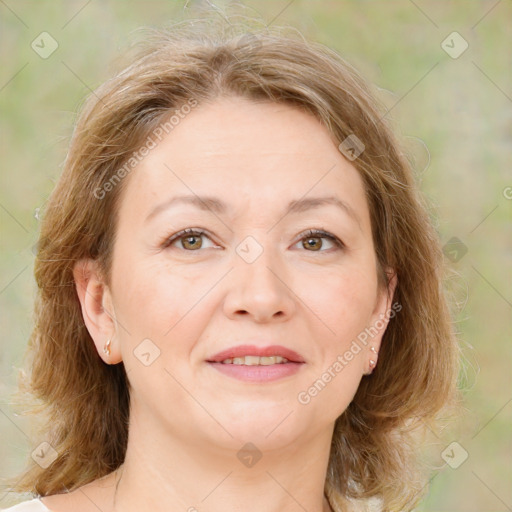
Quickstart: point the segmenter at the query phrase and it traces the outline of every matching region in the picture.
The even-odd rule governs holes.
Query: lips
[[[297,352],[279,345],[264,346],[246,345],[237,345],[216,354],[207,360],[207,364],[213,369],[228,377],[254,384],[260,384],[270,383],[294,376],[305,367],[305,361]]]
[[[215,363],[219,363],[227,359],[239,358],[247,356],[255,356],[264,357],[279,356],[284,358],[293,363],[305,363],[304,359],[296,352],[283,346],[277,345],[266,346],[264,347],[252,345],[237,345],[222,351],[207,359],[208,362]]]

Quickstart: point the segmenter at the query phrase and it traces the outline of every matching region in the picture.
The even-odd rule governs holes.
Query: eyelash
[[[304,240],[308,238],[328,238],[339,249],[344,249],[345,247],[342,241],[338,239],[335,235],[321,229],[310,229],[302,233],[301,232],[301,237],[298,241]],[[176,233],[170,237],[166,237],[163,243],[162,247],[165,248],[169,247],[172,243],[186,236],[206,236],[211,239],[206,231],[200,228],[187,228]],[[193,250],[182,249],[185,251],[190,252],[196,252]],[[310,252],[328,252],[328,250],[324,251],[307,251]]]

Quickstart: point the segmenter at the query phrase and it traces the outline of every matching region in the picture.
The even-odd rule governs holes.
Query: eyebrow
[[[144,221],[147,222],[165,210],[178,204],[189,204],[202,210],[220,214],[226,212],[229,208],[224,202],[217,198],[209,196],[186,195],[176,196],[165,201],[156,206],[149,214]],[[332,205],[338,207],[357,223],[361,229],[360,219],[354,210],[349,204],[334,196],[304,198],[291,201],[283,212],[283,217],[290,213],[301,213],[306,211],[324,206]]]

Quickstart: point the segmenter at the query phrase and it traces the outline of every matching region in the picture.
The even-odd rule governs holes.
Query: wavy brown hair
[[[105,186],[161,123],[188,101],[207,102],[223,95],[235,95],[251,100],[284,103],[308,111],[325,125],[337,145],[353,134],[364,143],[365,149],[353,163],[364,181],[379,271],[379,286],[387,286],[386,266],[395,269],[398,281],[393,300],[403,305],[400,313],[390,321],[382,341],[378,366],[372,375],[364,377],[352,402],[335,423],[325,489],[333,507],[337,510],[353,499],[378,498],[383,510],[410,510],[417,503],[424,485],[418,462],[418,446],[413,432],[434,419],[455,394],[458,363],[457,348],[447,297],[442,285],[446,269],[437,232],[410,165],[394,137],[383,110],[357,72],[335,52],[284,27],[259,29],[246,23],[225,24],[220,17],[183,22],[170,28],[148,29],[127,66],[89,95],[77,120],[62,174],[44,210],[35,267],[38,293],[35,310],[35,325],[29,344],[31,371],[28,390],[39,400],[48,416],[41,433],[59,454],[46,470],[34,463],[15,479],[14,490],[49,495],[75,489],[111,472],[123,463],[127,445],[130,389],[123,364],[104,365],[84,324],[73,276],[73,265],[82,258],[97,259],[108,283],[119,206],[127,178],[114,187]],[[97,190],[108,190],[99,200]]]

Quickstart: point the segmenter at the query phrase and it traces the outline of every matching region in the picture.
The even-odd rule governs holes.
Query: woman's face
[[[369,212],[361,179],[355,168],[340,152],[327,131],[314,117],[290,106],[266,102],[258,103],[238,98],[225,98],[195,107],[156,145],[127,178],[121,201],[113,259],[110,297],[114,318],[113,349],[120,351],[131,386],[132,414],[147,428],[155,427],[182,439],[238,448],[249,441],[261,449],[280,446],[327,431],[351,401],[371,358],[370,345],[378,348],[383,329],[365,344],[356,337],[380,320],[390,305],[385,292],[378,290],[376,258],[372,240]],[[217,360],[245,356],[289,356],[290,363],[254,358],[234,360],[258,366],[222,363]],[[253,345],[231,354],[232,347]],[[309,230],[323,230],[329,235],[311,234]],[[97,343],[102,348],[106,336]]]

